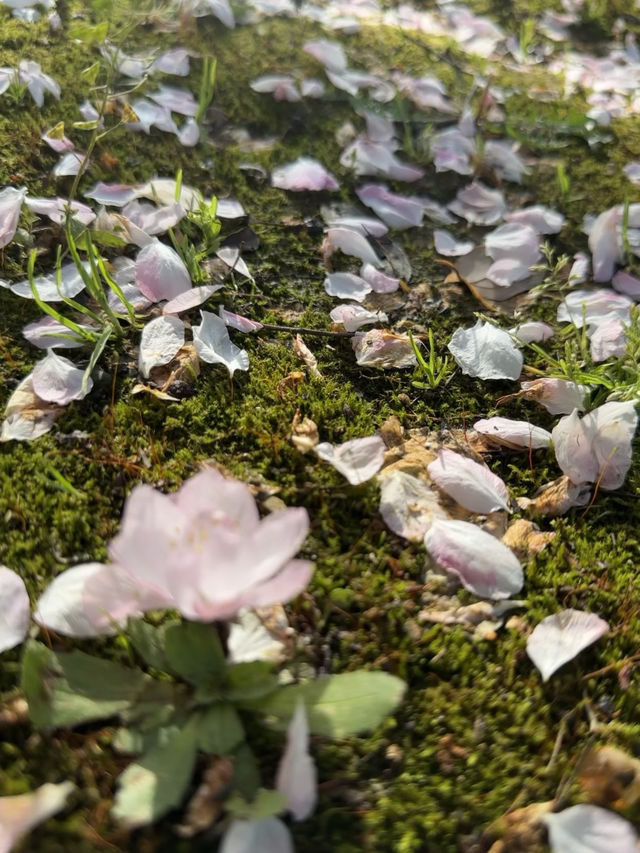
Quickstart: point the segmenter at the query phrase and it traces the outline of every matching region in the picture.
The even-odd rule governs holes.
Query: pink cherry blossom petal
[[[479,597],[497,599],[504,599],[520,591],[524,582],[523,570],[518,560],[510,549],[490,534],[473,524],[463,521],[436,520],[429,529],[424,538],[425,547],[433,559],[443,568],[457,575],[463,585]]]
[[[467,241],[458,239],[448,231],[441,229],[434,229],[434,243],[436,251],[440,254],[446,256],[460,256],[465,255],[472,251],[475,246],[474,241]]]
[[[285,748],[279,763],[276,775],[276,789],[286,797],[287,809],[296,821],[304,820],[313,812],[317,799],[317,774],[314,762],[309,752],[309,729],[304,701],[299,699],[288,728]]]
[[[612,285],[616,291],[633,299],[636,301],[640,301],[640,278],[633,276],[624,270],[620,270],[612,277]]]
[[[335,190],[339,189],[339,184],[333,175],[319,162],[309,157],[300,157],[296,161],[276,169],[272,173],[271,180],[272,186],[291,191],[314,191]]]
[[[529,450],[550,448],[552,438],[551,433],[526,421],[514,420],[502,417],[493,417],[488,419],[481,419],[474,424],[474,429],[481,434],[487,435],[508,447],[518,447]]]
[[[376,266],[380,266],[380,259],[368,240],[366,236],[359,231],[343,227],[330,227],[327,231],[325,237],[325,246],[329,253],[339,249],[345,254],[357,257],[364,263],[368,263]]]
[[[535,205],[505,214],[504,219],[508,222],[514,222],[529,225],[537,234],[554,234],[559,233],[562,229],[566,220],[564,215],[543,205]]]
[[[569,414],[575,409],[582,411],[586,408],[585,399],[589,392],[588,386],[578,384],[569,380],[546,378],[541,378],[531,381],[525,381],[520,384],[526,399],[532,399],[544,406],[551,414]]]
[[[507,210],[506,202],[502,193],[498,190],[494,190],[487,187],[479,181],[475,181],[457,192],[456,198],[448,207],[452,212],[473,224],[482,225],[494,225],[502,219]]]
[[[29,324],[23,328],[23,335],[32,344],[42,349],[57,348],[77,348],[87,344],[84,340],[75,336],[68,327],[48,315],[39,320]],[[95,331],[93,327],[81,324],[81,328],[88,332]]]
[[[423,216],[423,206],[418,201],[389,191],[384,185],[366,184],[357,189],[356,192],[362,203],[373,209],[377,216],[385,222],[390,228],[403,229],[421,225]]]
[[[325,39],[319,39],[306,42],[303,46],[303,50],[327,67],[338,71],[347,69],[347,61],[344,49],[340,43],[336,41]]]
[[[140,250],[135,261],[135,273],[136,283],[144,295],[152,301],[170,300],[186,291],[191,289],[191,281],[187,269],[179,255],[173,249],[156,240]]]
[[[40,298],[45,302],[60,302],[64,297],[73,298],[85,288],[85,283],[74,262],[61,266],[59,283],[56,271],[39,276],[34,279],[34,284]],[[11,291],[17,295],[29,299],[33,298],[29,279],[11,284]],[[84,261],[85,270],[90,271],[89,261]]]
[[[267,817],[254,820],[234,820],[226,831],[219,849],[219,853],[254,853],[258,850],[262,853],[295,853],[292,838],[285,824],[275,817]]]
[[[35,213],[46,216],[52,221],[62,226],[66,221],[69,204],[68,200],[60,197],[51,199],[27,197],[25,200],[26,205]],[[73,201],[70,206],[72,213],[72,218],[76,219],[83,224],[87,225],[94,221],[96,217],[94,212],[87,206],[79,202]]]
[[[47,356],[36,364],[32,373],[33,391],[43,400],[63,406],[74,400],[83,399],[91,390],[94,382],[89,377],[85,382],[85,370],[76,367],[70,360],[56,354],[53,350],[49,350]]]
[[[381,485],[380,502],[380,513],[386,525],[396,534],[411,541],[420,542],[435,520],[448,518],[448,515],[440,505],[437,493],[420,479],[400,470],[396,470],[386,474],[384,469],[378,477]]]
[[[437,459],[428,465],[429,477],[436,485],[463,507],[473,512],[485,514],[501,510],[509,510],[509,494],[505,483],[485,466],[478,463],[471,459],[446,448],[439,450]]]
[[[207,301],[211,295],[222,288],[222,285],[204,285],[192,288],[181,293],[163,305],[163,314],[178,314],[200,305]]]
[[[372,290],[372,286],[366,281],[355,274],[344,272],[330,273],[324,280],[324,287],[327,294],[341,299],[352,299],[361,303]]]
[[[28,594],[22,579],[18,574],[6,567],[0,565],[0,653],[13,648],[23,642],[27,638],[30,620],[30,603]]]
[[[232,312],[226,311],[223,306],[219,306],[219,317],[226,323],[224,324],[230,327],[246,333],[252,333],[263,328],[263,324]]]
[[[329,463],[337,470],[353,485],[358,485],[367,481],[379,471],[384,461],[385,447],[383,440],[377,435],[347,441],[340,445],[335,446],[327,442],[319,443],[314,449],[315,453],[323,460]]]
[[[99,181],[91,190],[85,192],[84,196],[93,200],[100,204],[118,207],[123,207],[132,201],[137,197],[137,192],[135,187],[129,185],[119,184],[107,184]]]
[[[374,312],[364,308],[360,305],[352,304],[342,304],[335,307],[330,313],[330,317],[333,322],[344,326],[345,331],[351,332],[355,331],[364,325],[379,323],[386,323],[388,319],[387,315],[382,312]]]
[[[276,101],[280,101],[297,102],[301,100],[301,94],[294,78],[289,75],[266,74],[251,81],[250,88],[254,91],[260,93],[271,93]]]
[[[554,672],[598,639],[610,629],[608,623],[595,614],[568,609],[543,619],[534,629],[527,641],[527,654],[541,673],[543,681],[547,681]]]
[[[632,824],[615,813],[594,805],[580,804],[559,812],[548,814],[542,818],[547,827],[552,853],[615,853],[638,853],[638,837]]]
[[[511,334],[515,336],[520,343],[539,342],[550,339],[555,333],[553,328],[549,325],[545,323],[537,321],[527,321],[509,330]]]
[[[73,782],[65,782],[57,784],[47,783],[33,791],[19,795],[0,797],[0,853],[9,853],[24,835],[37,825],[45,821],[50,817],[65,808],[68,797],[74,789]]]
[[[389,276],[377,269],[371,264],[364,264],[361,268],[360,272],[361,276],[371,287],[374,293],[386,293],[395,292],[400,285],[400,279]]]
[[[0,192],[0,248],[7,246],[12,240],[17,229],[22,204],[26,196],[27,192],[25,188],[18,189],[11,187],[7,187]]]

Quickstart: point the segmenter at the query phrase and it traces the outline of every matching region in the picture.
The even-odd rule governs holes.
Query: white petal
[[[380,513],[386,525],[396,534],[411,541],[420,542],[435,520],[448,518],[447,514],[440,506],[436,492],[420,479],[400,470],[396,470],[387,475],[384,470],[379,477],[381,486],[380,501]]]
[[[253,278],[245,262],[240,256],[240,251],[237,247],[227,246],[219,249],[215,254],[220,259],[230,268],[233,273],[237,273],[253,281]]]
[[[594,429],[591,421],[585,418],[581,420],[576,409],[569,416],[563,417],[553,429],[552,436],[556,458],[560,467],[573,483],[578,484],[595,482],[599,472],[597,461],[593,452]]]
[[[180,294],[169,301],[163,307],[163,314],[177,314],[198,306],[207,301],[212,294],[222,288],[222,285],[202,285],[204,286],[194,287]]]
[[[56,272],[45,274],[34,279],[34,284],[40,298],[46,302],[55,302],[62,301],[62,297],[73,298],[85,288],[85,283],[78,269],[73,262],[62,266],[60,272],[60,282],[58,287]],[[11,285],[11,291],[20,296],[29,299],[33,298],[29,280],[27,279]],[[83,265],[86,271],[90,271],[89,261],[85,261]]]
[[[429,478],[459,504],[472,512],[486,514],[501,510],[509,510],[509,493],[503,481],[486,467],[447,448],[439,450],[437,459],[428,465]]]
[[[554,335],[554,331],[552,327],[545,323],[536,321],[529,321],[518,325],[509,330],[511,334],[518,338],[518,343],[539,342],[549,339]]]
[[[548,829],[550,846],[553,853],[638,853],[638,837],[632,825],[615,813],[594,805],[580,804],[559,812],[546,815],[542,818]]]
[[[493,418],[479,420],[473,425],[476,432],[490,436],[508,447],[519,447],[525,449],[541,449],[550,447],[552,439],[551,433],[526,421],[519,421],[501,417],[491,417]]]
[[[389,321],[386,313],[369,311],[360,305],[352,304],[342,304],[335,307],[330,313],[331,320],[335,323],[343,325],[346,331],[352,332],[364,325],[376,323],[385,323]]]
[[[274,817],[269,817],[251,821],[243,820],[234,820],[225,833],[218,853],[273,853],[294,853],[293,843],[287,827],[278,819]]]
[[[475,247],[475,243],[472,241],[459,240],[447,230],[439,229],[435,229],[433,233],[435,249],[440,254],[446,256],[461,256],[469,253]]]
[[[567,609],[543,619],[534,629],[527,641],[527,654],[541,673],[543,680],[547,681],[554,672],[567,662],[573,659],[578,653],[598,639],[610,629],[608,623],[594,614],[571,609]]]
[[[18,574],[4,566],[0,566],[0,652],[10,649],[23,642],[27,635],[30,621],[30,606],[29,597],[23,581]]]
[[[0,248],[2,248],[10,243],[14,236],[18,223],[23,201],[27,192],[25,188],[18,189],[11,187],[7,187],[0,192]]]
[[[173,359],[184,343],[185,337],[185,327],[180,319],[171,315],[163,315],[147,323],[142,330],[139,355],[139,369],[142,376],[148,377],[152,368],[158,365],[167,364]]]
[[[383,441],[379,436],[375,435],[349,441],[337,446],[324,442],[317,445],[314,450],[319,457],[332,465],[353,485],[358,485],[370,479],[379,471],[384,461],[385,446]]]
[[[201,311],[202,321],[201,325],[192,328],[195,349],[201,359],[209,363],[220,363],[226,366],[231,376],[237,370],[249,370],[249,358],[247,353],[232,343],[228,333],[224,320],[211,312]]]
[[[362,278],[354,274],[346,272],[337,272],[329,274],[325,279],[324,287],[327,294],[341,299],[353,299],[361,303],[372,290],[371,285]]]
[[[86,563],[67,569],[54,579],[37,602],[34,614],[34,621],[64,636],[89,638],[111,633],[115,633],[115,627],[106,630],[97,626],[87,613],[84,601],[85,585],[98,577],[108,567],[99,563]]]
[[[380,259],[366,237],[358,231],[342,227],[332,227],[327,230],[326,239],[328,246],[334,250],[338,249],[345,254],[360,258],[362,262],[371,264],[375,266],[380,265]]]
[[[309,157],[300,157],[296,161],[276,169],[272,173],[271,182],[274,187],[292,191],[311,191],[334,190],[339,189],[339,184],[333,175],[319,162]]]
[[[356,190],[357,195],[364,204],[372,208],[376,214],[391,228],[402,229],[421,225],[424,211],[422,204],[413,199],[390,192],[384,185],[368,184],[362,186]]]
[[[276,778],[276,789],[287,798],[287,809],[296,821],[304,820],[313,812],[317,798],[316,768],[309,751],[309,730],[304,701],[299,699],[287,731],[287,740],[284,752],[278,766]]]
[[[258,660],[266,661],[270,663],[281,663],[286,657],[284,643],[280,640],[266,628],[263,622],[253,610],[244,610],[239,613],[229,627],[229,635],[227,640],[228,658],[229,663],[251,662]]]
[[[39,398],[34,392],[32,382],[32,374],[28,374],[19,384],[10,396],[5,409],[5,419],[2,424],[1,441],[17,440],[22,441],[31,441],[43,435],[49,431],[63,410],[54,404],[47,403]]]
[[[523,357],[508,333],[478,319],[475,326],[470,329],[459,328],[454,333],[448,347],[463,372],[467,375],[484,379],[517,379],[520,375],[523,364]]]
[[[360,271],[361,276],[371,287],[375,293],[384,293],[395,292],[400,285],[400,279],[389,276],[380,271],[370,264],[363,264]]]
[[[76,367],[70,360],[56,354],[53,350],[49,350],[47,356],[36,364],[32,373],[32,383],[34,392],[43,400],[63,406],[74,400],[82,399],[92,390],[93,382],[89,377],[83,389],[83,385],[85,370]]]
[[[29,324],[23,328],[23,335],[32,344],[42,349],[56,348],[75,348],[83,346],[86,342],[73,334],[66,325],[47,315],[39,320]],[[85,331],[95,331],[90,325],[80,325]]]
[[[570,414],[575,408],[582,412],[585,408],[585,398],[589,391],[588,386],[578,384],[568,380],[543,378],[530,381],[526,381],[521,383],[525,398],[534,400],[542,405],[552,414]]]
[[[524,581],[523,571],[520,563],[511,550],[493,536],[476,526],[467,522],[461,521],[436,520],[425,535],[424,542],[427,551],[443,568],[457,575],[464,586],[480,597],[496,599],[502,599],[520,591]]]
[[[4,853],[8,853],[24,834],[29,832],[32,828],[41,823],[64,808],[68,797],[75,786],[70,781],[58,784],[46,783],[32,792],[14,796],[0,797],[0,850]]]

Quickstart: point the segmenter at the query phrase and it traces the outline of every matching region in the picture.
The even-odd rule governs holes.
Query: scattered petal
[[[224,320],[211,312],[201,311],[202,322],[200,326],[193,326],[193,333],[194,345],[199,356],[204,362],[225,364],[232,378],[236,370],[249,370],[249,357],[246,351],[239,348],[233,344],[229,336]]]
[[[518,379],[522,370],[523,358],[508,332],[501,330],[490,324],[478,320],[475,326],[470,329],[459,328],[454,333],[448,347],[464,374],[483,379]]]
[[[547,681],[554,672],[577,655],[581,651],[593,643],[609,630],[608,623],[595,614],[580,611],[572,609],[567,609],[543,619],[534,629],[527,641],[527,654],[541,673],[543,681]]]
[[[328,462],[346,478],[351,485],[358,485],[372,478],[380,469],[384,461],[385,445],[381,438],[377,435],[352,440],[336,446],[326,442],[316,445],[314,450],[321,459]]]
[[[357,363],[362,366],[372,366],[384,368],[407,368],[417,366],[417,362],[411,341],[408,336],[396,334],[388,330],[381,330],[375,329],[365,333],[356,331],[352,339],[352,344],[356,357]]]
[[[447,512],[440,506],[437,493],[420,479],[400,470],[394,470],[387,474],[384,468],[379,477],[381,486],[380,501],[380,513],[386,525],[396,534],[411,541],[420,542],[435,520],[448,518]]]
[[[329,172],[317,161],[308,157],[300,157],[294,162],[276,169],[272,173],[271,180],[272,186],[291,191],[312,191],[335,190],[339,189],[339,184],[333,175]]]
[[[487,419],[481,419],[474,424],[474,429],[481,434],[489,436],[499,445],[517,449],[525,449],[529,450],[549,448],[552,440],[551,433],[526,421],[513,420],[502,417],[494,417]]]
[[[366,281],[355,274],[344,272],[330,273],[324,280],[324,287],[327,294],[341,299],[352,299],[361,303],[372,290],[371,285]]]
[[[143,377],[148,378],[152,367],[169,363],[176,355],[185,342],[185,328],[183,322],[178,317],[163,315],[148,322],[143,328],[140,341],[139,360],[139,370]]]
[[[16,231],[23,202],[27,192],[25,188],[18,189],[11,187],[7,187],[0,192],[0,248],[7,246],[12,240]]]
[[[594,805],[580,804],[559,812],[548,814],[542,818],[547,827],[552,853],[627,853],[637,853],[638,837],[632,825],[615,813]]]
[[[317,799],[317,773],[313,759],[309,753],[309,729],[304,701],[299,699],[287,731],[287,739],[284,751],[278,766],[276,777],[276,789],[286,797],[287,809],[296,821],[304,820],[313,812]]]
[[[6,567],[0,565],[0,600],[1,604],[0,617],[0,653],[12,648],[23,642],[27,636],[30,620],[30,603],[28,594],[22,579],[18,574]],[[4,828],[0,822],[0,848]]]
[[[478,463],[471,459],[446,448],[439,450],[437,459],[428,465],[429,476],[436,485],[463,507],[475,513],[487,514],[501,510],[509,510],[509,494],[505,483],[487,467]]]
[[[205,285],[191,288],[174,297],[163,306],[163,314],[178,314],[200,305],[207,301],[211,295],[221,289],[223,285]]]
[[[85,379],[85,370],[76,367],[70,360],[56,354],[53,350],[49,350],[47,356],[36,364],[31,375],[33,391],[42,400],[64,406],[74,400],[83,399],[91,390],[94,384],[90,377]]]
[[[179,255],[173,249],[156,240],[140,250],[135,261],[135,275],[136,283],[145,297],[153,301],[170,300],[191,289],[191,281],[187,269]]]

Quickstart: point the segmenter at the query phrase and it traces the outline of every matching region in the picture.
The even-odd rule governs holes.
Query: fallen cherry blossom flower
[[[488,436],[500,445],[516,449],[525,449],[529,450],[549,448],[552,441],[551,433],[526,421],[513,420],[502,417],[494,417],[487,419],[481,419],[474,424],[474,429],[481,434]]]
[[[597,615],[572,609],[568,609],[544,618],[534,629],[527,640],[527,654],[541,673],[543,681],[547,681],[554,672],[598,639],[610,629],[608,623]]]
[[[443,568],[458,576],[463,586],[480,597],[496,599],[507,598],[521,589],[524,582],[523,570],[520,563],[511,550],[490,534],[475,525],[465,521],[449,520],[435,520],[424,537],[424,544],[431,557]]]
[[[327,294],[342,299],[352,299],[361,303],[372,290],[372,286],[362,278],[354,274],[346,272],[336,272],[328,275],[324,281],[324,288]]]
[[[308,157],[300,157],[296,161],[273,170],[271,177],[271,186],[291,191],[314,191],[335,190],[339,189],[339,184],[333,175],[318,161]]]
[[[394,470],[386,474],[384,468],[378,477],[381,486],[379,511],[386,525],[396,534],[411,541],[420,542],[435,520],[450,518],[441,506],[436,492],[420,479],[400,470]]]
[[[224,364],[232,378],[236,370],[249,370],[249,357],[246,351],[236,346],[230,339],[224,320],[211,312],[201,311],[202,323],[192,328],[194,346],[199,357],[205,362]]]
[[[446,448],[441,448],[437,458],[427,466],[430,479],[443,491],[470,512],[487,514],[501,510],[509,510],[509,494],[505,483],[487,467],[478,463],[471,459]]]
[[[373,366],[383,368],[407,368],[416,366],[417,362],[411,341],[408,336],[396,334],[388,330],[379,330],[375,329],[365,333],[356,331],[352,339],[352,344],[356,357],[357,364],[364,366]]]
[[[11,187],[7,187],[0,192],[0,248],[7,246],[13,239],[17,228],[22,205],[28,191],[23,187],[18,189]]]
[[[0,797],[0,853],[8,853],[21,838],[36,826],[64,808],[69,795],[75,788],[74,784],[70,781],[57,784],[47,783],[39,787],[35,791],[13,796]]]
[[[145,297],[154,302],[165,300],[170,300],[191,289],[191,281],[187,269],[179,255],[172,248],[155,239],[153,242],[141,249],[136,258],[135,265],[135,275],[136,283]]]
[[[356,189],[356,193],[362,203],[374,210],[377,216],[385,222],[390,228],[403,229],[421,225],[423,216],[423,206],[416,200],[390,192],[384,185],[366,184]]]
[[[529,381],[521,382],[522,396],[526,399],[536,401],[544,407],[552,414],[570,414],[575,409],[582,411],[586,408],[585,399],[589,392],[589,387],[563,379],[542,378]]]
[[[340,445],[335,446],[327,442],[320,443],[313,448],[315,453],[324,461],[329,463],[346,478],[351,485],[360,485],[373,477],[380,469],[384,461],[385,447],[383,440],[378,435],[374,435],[348,441]]]
[[[317,799],[317,773],[313,759],[309,753],[309,728],[304,701],[299,699],[288,728],[286,745],[278,766],[276,778],[276,790],[286,797],[286,807],[296,821],[305,820],[314,810]]]
[[[32,371],[31,378],[33,391],[41,400],[63,406],[75,400],[83,399],[91,390],[94,383],[90,377],[85,378],[85,371],[75,366],[70,360],[58,355],[50,348],[46,357],[37,363]]]
[[[617,489],[623,484],[632,461],[632,440],[637,427],[638,419],[634,401],[605,403],[580,419],[576,409],[572,414],[561,419],[552,432],[556,458],[561,469],[577,485],[584,483],[598,483],[599,487],[608,491]]]
[[[548,830],[550,847],[553,853],[627,853],[638,853],[638,837],[632,825],[617,814],[598,806],[587,804],[580,804],[559,812],[544,815],[542,819]]]
[[[247,485],[224,477],[208,468],[185,482],[177,492],[165,495],[145,484],[134,487],[126,502],[119,533],[108,548],[112,563],[81,565],[65,570],[52,582],[38,602],[35,615],[36,621],[64,635],[84,637],[111,633],[129,617],[152,609],[169,608],[178,610],[186,619],[205,622],[231,619],[242,609],[288,602],[308,585],[314,564],[293,558],[307,535],[309,524],[307,512],[302,508],[286,508],[261,520]]]
[[[27,636],[30,620],[30,600],[24,582],[18,574],[4,566],[0,566],[0,653],[10,649],[23,642]],[[0,819],[0,851],[2,848],[2,836],[4,828]]]
[[[472,241],[459,240],[448,231],[441,229],[435,229],[433,233],[435,249],[440,254],[448,257],[453,255],[453,257],[466,255],[475,248],[475,243]]]
[[[344,326],[345,331],[350,332],[354,332],[362,326],[377,323],[384,323],[388,321],[388,316],[384,313],[379,311],[375,312],[364,308],[363,306],[355,304],[342,304],[335,307],[330,313],[330,317],[333,322]]]
[[[469,329],[458,328],[454,333],[448,347],[464,374],[483,379],[518,379],[522,370],[523,358],[521,353],[514,343],[509,333],[490,324],[478,320],[475,326]]]
[[[143,377],[148,378],[151,370],[155,366],[167,364],[172,360],[183,345],[185,340],[185,327],[181,320],[174,316],[163,315],[147,322],[142,330],[140,341],[138,368]]]

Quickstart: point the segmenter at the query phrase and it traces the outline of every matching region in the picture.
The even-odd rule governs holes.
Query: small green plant
[[[519,34],[519,44],[520,50],[525,58],[529,52],[532,46],[534,37],[536,33],[536,22],[535,18],[529,17],[522,21]]]
[[[570,190],[570,179],[565,167],[564,161],[559,161],[556,167],[556,183],[562,198],[566,199]]]
[[[196,121],[199,125],[213,99],[216,75],[217,64],[215,58],[208,56],[203,58],[203,64],[198,99],[198,107],[195,116]]]
[[[429,351],[427,361],[423,356],[419,346],[411,332],[409,332],[409,337],[423,380],[413,380],[412,385],[418,388],[434,390],[451,374],[454,368],[452,360],[447,356],[443,358],[436,354],[435,344],[432,331],[430,328],[428,331],[428,339]]]

